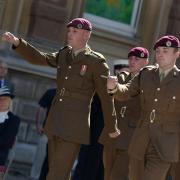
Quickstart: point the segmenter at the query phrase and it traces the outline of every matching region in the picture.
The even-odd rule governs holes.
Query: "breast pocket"
[[[82,88],[83,87],[83,83],[84,77],[83,77],[78,74],[74,74],[71,78],[71,85],[72,83],[73,87],[78,88]]]
[[[70,73],[69,71],[69,74],[67,86],[74,88],[79,88],[79,89],[83,88],[83,82],[85,78],[86,72],[83,72],[82,74],[82,67],[79,65],[75,65],[77,66],[72,66],[72,69]]]
[[[179,133],[180,132],[180,128],[178,120],[177,122],[170,122],[163,124],[163,131],[169,133]]]

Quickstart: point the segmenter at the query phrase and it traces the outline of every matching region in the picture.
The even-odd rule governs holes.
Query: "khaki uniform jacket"
[[[108,137],[106,131],[105,133],[105,129],[102,133],[99,141],[103,144],[111,143],[112,146],[118,149],[125,150],[127,150],[129,146],[130,140],[132,137],[133,133],[135,129],[140,116],[140,96],[138,95],[126,101],[121,101],[115,100],[115,107],[118,121],[118,127],[121,131],[121,134],[116,139],[112,139]],[[131,74],[126,72],[122,72],[119,76],[118,81],[120,82],[118,83],[124,84],[128,82],[132,79],[131,76]]]
[[[105,125],[108,129],[108,133],[115,132],[115,128],[117,125],[115,110],[112,98],[108,96],[106,85],[107,80],[100,75],[109,76],[109,69],[106,62],[105,58],[100,54],[93,51],[88,47],[82,52],[73,58],[72,51],[71,47],[67,46],[62,49],[58,52],[52,53],[44,53],[39,51],[24,40],[20,38],[20,45],[16,48],[13,47],[19,54],[31,63],[35,64],[44,65],[48,65],[52,66],[57,67],[57,92],[53,100],[47,120],[45,127],[45,131],[49,138],[50,138],[54,135],[58,136],[68,141],[83,144],[89,144],[90,138],[90,117],[91,101],[95,91],[97,92],[100,98],[104,115]]]
[[[177,162],[179,158],[179,142],[180,120],[180,70],[175,66],[164,79],[160,84],[159,74],[159,70],[158,66],[150,66],[145,68],[141,71],[139,75],[134,78],[131,83],[124,85],[118,85],[118,90],[115,95],[115,98],[119,99],[124,100],[136,95],[140,94],[141,102],[141,107],[142,109],[140,118],[136,129],[131,140],[129,150],[129,154],[139,159],[143,159],[146,151],[147,146],[150,140],[155,147],[161,159],[165,161],[172,162]]]

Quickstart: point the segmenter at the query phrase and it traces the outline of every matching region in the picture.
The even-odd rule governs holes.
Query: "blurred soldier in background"
[[[136,127],[137,122],[140,117],[141,106],[140,108],[140,98],[141,97],[137,96],[129,100],[120,102],[121,101],[115,101],[115,106],[118,119],[118,126],[121,130],[121,134],[118,138],[114,139],[110,139],[106,134],[102,133],[100,140],[104,145],[104,156],[105,176],[105,180],[126,180],[128,177],[128,168],[129,164],[128,149],[131,137]],[[142,47],[135,47],[130,50],[128,54],[128,60],[129,68],[116,65],[115,68],[115,72],[117,76],[120,83],[125,84],[135,77],[134,76],[138,74],[140,70],[148,64],[149,53],[148,50]],[[143,165],[139,164],[139,169],[142,170],[142,166]]]

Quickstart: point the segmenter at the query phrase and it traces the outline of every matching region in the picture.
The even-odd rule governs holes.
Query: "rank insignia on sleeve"
[[[81,66],[80,75],[83,76],[84,76],[87,70],[87,65],[83,65]]]

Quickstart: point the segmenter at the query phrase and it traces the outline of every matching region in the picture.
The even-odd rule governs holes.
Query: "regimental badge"
[[[166,44],[167,47],[171,47],[171,43],[172,45],[171,41],[167,41]]]
[[[78,26],[77,27],[78,29],[82,29],[82,24],[80,23],[76,25]]]
[[[81,66],[80,75],[83,76],[84,76],[87,70],[87,65],[83,65]]]
[[[142,52],[141,54],[140,54],[141,59],[142,58],[146,55]]]
[[[172,74],[175,76],[177,76],[177,73],[175,72]]]

